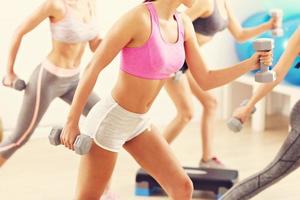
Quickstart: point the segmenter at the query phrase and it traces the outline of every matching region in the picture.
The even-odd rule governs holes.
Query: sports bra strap
[[[151,16],[151,20],[153,21],[157,24],[159,24],[159,21],[157,13],[155,8],[152,2],[148,2],[146,3],[145,4],[145,5],[149,11]]]

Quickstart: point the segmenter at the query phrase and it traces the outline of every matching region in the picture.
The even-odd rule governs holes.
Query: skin
[[[78,126],[80,115],[88,96],[92,90],[100,73],[116,56],[124,47],[138,47],[146,43],[151,33],[151,24],[149,12],[145,6],[141,4],[131,10],[120,18],[113,26],[96,51],[94,56],[86,69],[84,76],[81,79],[74,98],[61,138],[62,143],[69,149],[74,150],[73,144],[80,131]],[[176,200],[186,200],[191,199],[193,189],[192,182],[182,168],[180,164],[171,151],[169,146],[153,125],[152,128],[144,132],[126,143],[124,147],[144,169],[158,181],[165,190],[170,198]],[[184,14],[181,15],[185,30],[185,50],[188,63],[191,67],[191,72],[200,86],[205,89],[209,89],[223,85],[235,79],[250,70],[259,68],[259,56],[266,63],[271,63],[271,53],[262,53],[253,55],[250,59],[226,69],[214,70],[208,70],[204,61],[202,58],[193,27],[189,18]],[[108,151],[98,146],[94,145],[89,153],[81,158],[80,168],[75,199],[80,200],[86,199],[93,200],[98,200],[102,194],[113,171],[118,154],[113,152]],[[112,92],[112,96],[120,106],[129,111],[136,113],[146,113],[150,108],[153,102],[164,84],[166,80],[151,80],[139,78],[121,71],[120,70],[118,80]],[[177,24],[173,17],[173,15],[178,7],[182,4],[188,7],[192,6],[193,0],[158,0],[153,3],[157,11],[159,17],[161,34],[164,40],[171,43],[176,42],[178,37]],[[153,157],[157,159],[153,163]],[[134,25],[139,23],[139,27]]]
[[[236,109],[233,115],[235,117],[241,120],[243,123],[250,118],[251,112],[254,108],[256,103],[259,101],[269,93],[273,90],[272,89],[282,82],[282,81],[288,72],[293,63],[297,56],[299,56],[300,52],[300,29],[299,29],[295,31],[295,32],[289,40],[288,44],[285,51],[276,65],[273,69],[276,73],[277,77],[276,81],[273,82],[260,85],[251,98],[248,103],[244,106]]]
[[[168,143],[172,143],[176,137],[180,134],[183,129],[192,118],[193,114],[192,96],[194,96],[203,107],[203,111],[200,125],[200,129],[202,145],[202,161],[205,162],[209,161],[215,155],[213,150],[214,127],[216,119],[217,102],[215,97],[208,92],[201,89],[192,75],[189,71],[181,77],[179,81],[176,81],[172,78],[167,81],[165,88],[176,107],[177,113],[175,117],[165,129],[164,132],[164,136]],[[242,28],[231,8],[229,0],[216,0],[218,9],[223,17],[223,18],[228,20],[228,29],[236,41],[243,42],[252,38],[277,26],[278,20],[275,18],[267,22],[256,27],[248,28]],[[185,12],[190,18],[192,21],[200,17],[205,18],[211,15],[214,10],[214,0],[196,0],[192,7],[188,8]],[[196,33],[197,40],[199,47],[210,41],[213,37],[209,37]]]
[[[0,143],[2,141],[3,137],[3,130],[2,121],[0,117]]]
[[[20,24],[14,33],[11,43],[9,53],[7,64],[7,72],[4,83],[7,86],[11,86],[14,79],[18,77],[15,72],[14,68],[15,62],[23,37],[34,29],[42,22],[48,19],[52,22],[58,22],[64,18],[64,14],[66,9],[63,0],[47,0],[40,5],[35,11]],[[87,42],[78,43],[74,44],[69,44],[58,41],[52,40],[52,49],[47,56],[48,59],[57,66],[64,68],[70,69],[79,67],[82,55],[83,55]],[[78,20],[83,22],[87,22],[92,18],[90,11],[95,14],[95,0],[87,0],[81,1],[71,0],[67,2],[73,11]],[[100,37],[98,36],[92,40],[88,42],[90,50],[94,52],[101,41]],[[7,161],[0,156],[0,167]],[[89,3],[90,7],[87,7]]]

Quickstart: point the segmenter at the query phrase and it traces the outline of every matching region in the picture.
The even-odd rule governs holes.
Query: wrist
[[[75,127],[73,126],[78,126],[79,122],[79,119],[78,119],[73,116],[69,116],[67,119],[66,125],[67,124],[68,126]]]
[[[7,73],[8,74],[15,74],[14,69],[9,67],[9,69],[8,67],[6,71]]]
[[[271,20],[267,22],[264,24],[265,31],[266,30],[267,31],[268,30],[272,30],[273,28],[273,24]]]
[[[253,110],[255,106],[256,102],[252,99],[250,99],[247,104],[246,107],[247,112],[250,112],[250,114]]]
[[[253,61],[253,57],[250,58],[245,61],[245,66],[247,67],[248,71],[251,71],[257,69],[257,66],[255,62]]]

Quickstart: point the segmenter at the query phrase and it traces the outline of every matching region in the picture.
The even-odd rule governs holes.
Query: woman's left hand
[[[252,69],[253,70],[260,69],[260,63],[262,63],[267,66],[272,66],[273,58],[273,52],[271,51],[267,51],[269,52],[256,52],[250,59],[251,63],[252,62],[251,66],[253,66]]]

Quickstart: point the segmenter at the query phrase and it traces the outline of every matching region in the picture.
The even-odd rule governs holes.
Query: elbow
[[[237,36],[236,35],[235,39],[238,43],[242,43],[247,41],[247,38],[242,34]]]
[[[213,88],[211,83],[207,80],[204,80],[200,82],[199,85],[200,86],[202,90],[206,91],[212,89]]]
[[[202,83],[201,88],[205,91],[212,89],[211,85],[207,83],[203,84]]]
[[[236,41],[240,43],[246,42],[247,40],[247,38],[244,31],[241,31],[234,36]]]
[[[14,32],[13,37],[15,40],[21,40],[22,38],[25,34],[22,28],[23,27],[17,27]]]

